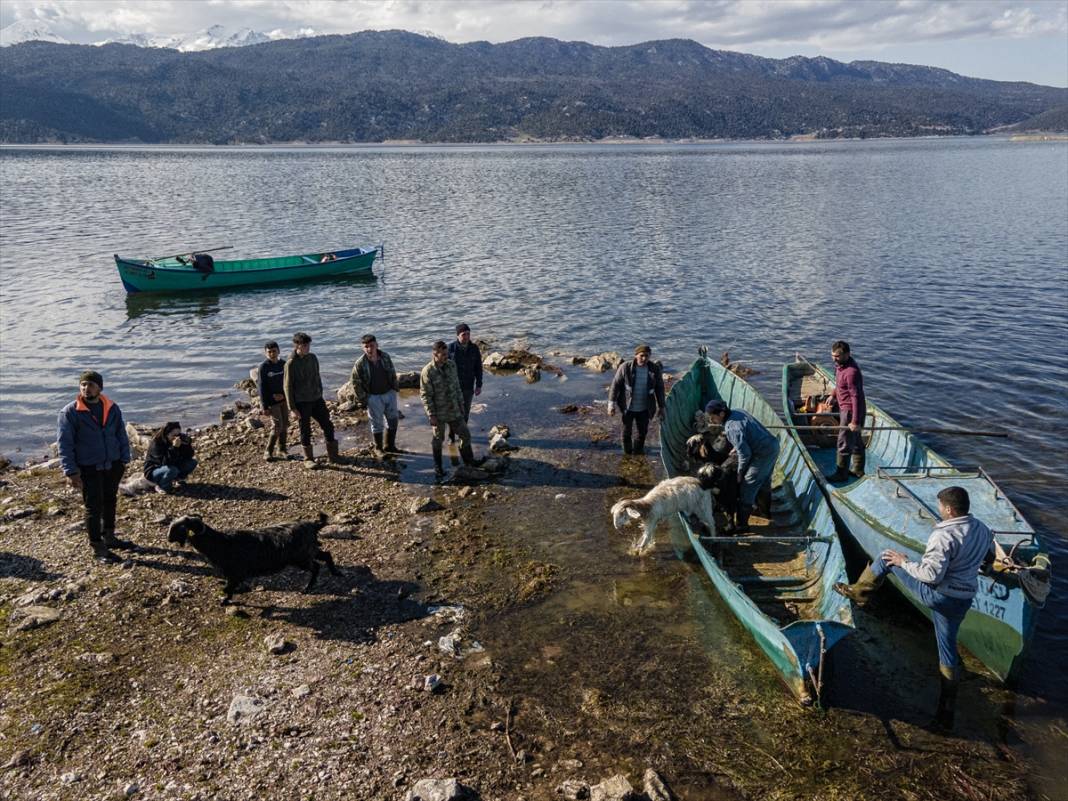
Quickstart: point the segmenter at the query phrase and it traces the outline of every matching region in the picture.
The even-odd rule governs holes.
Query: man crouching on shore
[[[115,536],[115,525],[118,487],[131,457],[129,441],[119,406],[102,394],[103,378],[97,371],[85,371],[79,378],[79,396],[59,413],[57,438],[62,470],[72,488],[81,491],[85,510],[85,523],[91,547],[97,559],[107,562],[119,561],[110,548],[133,549],[134,545]]]

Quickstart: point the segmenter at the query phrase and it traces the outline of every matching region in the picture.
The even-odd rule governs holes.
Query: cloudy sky
[[[710,47],[774,57],[825,55],[839,60],[868,59],[943,67],[965,75],[1002,80],[1025,80],[1048,85],[1068,86],[1068,0],[156,0],[4,0],[0,5],[0,28],[20,19],[43,19],[68,40],[86,43],[136,33],[164,36],[188,34],[214,24],[260,31],[347,33],[370,29],[399,29],[434,34],[454,43],[482,40],[500,42],[528,36],[543,36],[608,45],[631,44],[654,39],[690,38]]]

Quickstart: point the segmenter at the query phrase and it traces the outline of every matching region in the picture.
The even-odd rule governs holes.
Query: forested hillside
[[[609,48],[537,37],[496,45],[482,42],[459,45],[398,30],[283,41],[190,53],[115,44],[100,47],[30,42],[0,50],[0,142],[135,142],[158,143],[375,142],[389,140],[476,142],[519,140],[595,140],[610,137],[717,138],[777,138],[800,134],[830,137],[980,133],[991,128],[1014,124],[1068,103],[1068,89],[966,78],[941,69],[874,62],[843,63],[824,58],[769,59],[707,48],[684,39]]]

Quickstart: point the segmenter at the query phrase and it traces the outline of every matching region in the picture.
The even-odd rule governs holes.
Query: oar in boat
[[[233,245],[231,245],[200,249],[192,249],[184,251],[180,253],[162,257],[158,257],[148,260],[151,261],[160,261],[172,258],[177,258],[190,255],[197,253],[205,253],[214,252],[227,249],[232,249]]]
[[[1003,438],[1009,438],[1010,434],[1006,432],[982,431],[958,429],[926,428],[917,429],[900,426],[864,426],[861,431],[905,431],[917,434],[953,435],[968,436],[979,436]],[[820,431],[841,430],[847,426],[835,425],[820,426],[812,425],[764,425],[768,429],[779,429],[803,431]],[[800,416],[816,416],[814,415],[796,415]],[[832,413],[821,413],[827,415]]]

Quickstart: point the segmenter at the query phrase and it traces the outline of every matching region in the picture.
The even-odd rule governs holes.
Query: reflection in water
[[[198,292],[194,293],[163,295],[151,293],[137,293],[127,294],[125,300],[128,320],[133,320],[140,317],[153,315],[170,316],[179,316],[192,315],[198,317],[206,317],[220,312],[218,292]]]

